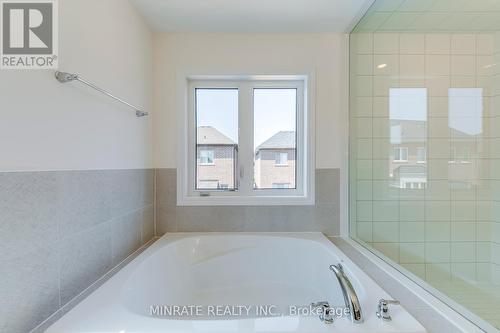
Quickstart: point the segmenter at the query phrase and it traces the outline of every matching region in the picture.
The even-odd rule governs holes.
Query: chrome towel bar
[[[146,112],[135,106],[115,96],[109,92],[103,89],[98,87],[94,84],[88,81],[77,74],[73,74],[65,72],[55,71],[55,78],[61,83],[65,83],[73,81],[78,81],[104,94],[128,106],[136,111],[136,116],[139,117],[147,116],[149,112]]]

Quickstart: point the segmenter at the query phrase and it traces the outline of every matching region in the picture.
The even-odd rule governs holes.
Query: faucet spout
[[[362,323],[363,319],[360,302],[358,297],[349,279],[345,273],[343,268],[340,263],[337,265],[331,265],[330,268],[335,274],[340,284],[344,299],[346,307],[349,308],[351,321],[355,323]]]

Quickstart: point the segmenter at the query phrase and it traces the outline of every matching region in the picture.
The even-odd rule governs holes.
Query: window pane
[[[259,189],[296,188],[296,125],[297,103],[297,89],[254,89],[254,188]]]
[[[235,174],[235,165],[237,160],[238,146],[238,89],[207,89],[196,89],[196,129],[197,127],[196,140],[197,144],[196,151],[197,162],[196,171],[196,190],[232,190],[236,189]]]
[[[408,148],[404,147],[406,148],[401,148],[401,157],[403,161],[408,161]]]
[[[276,164],[279,165],[287,165],[288,163],[288,153],[283,153],[281,152],[276,154]]]
[[[426,151],[425,147],[418,147],[417,150],[417,162],[423,163],[426,162]]]
[[[200,164],[208,165],[209,164],[214,164],[214,150],[208,150],[200,148]]]
[[[396,147],[394,150],[394,161],[398,162],[407,162],[408,160],[408,148],[406,147]]]

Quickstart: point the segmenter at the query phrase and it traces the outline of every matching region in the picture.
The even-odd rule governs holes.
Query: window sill
[[[315,200],[314,196],[267,196],[262,195],[260,196],[242,196],[232,195],[229,192],[229,195],[196,196],[178,197],[177,206],[284,206],[299,205],[306,206],[315,205]]]
[[[468,164],[472,164],[472,162],[468,161],[460,160],[458,161],[449,161],[449,164],[462,164],[460,165]]]

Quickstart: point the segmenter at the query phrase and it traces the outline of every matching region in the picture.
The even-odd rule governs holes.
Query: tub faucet
[[[362,323],[363,319],[360,302],[358,297],[349,279],[345,273],[343,268],[340,263],[337,265],[331,265],[330,268],[335,274],[338,280],[344,297],[345,305],[349,309],[350,317],[351,321],[355,323]]]

